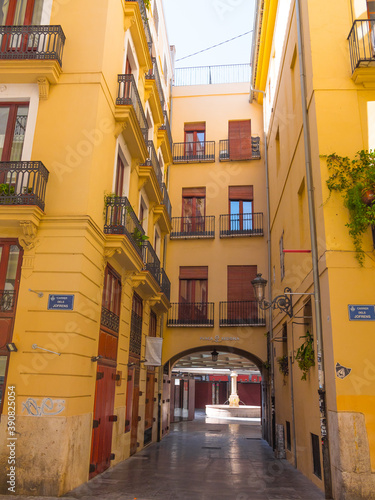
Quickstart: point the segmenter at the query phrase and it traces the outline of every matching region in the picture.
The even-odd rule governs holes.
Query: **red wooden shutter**
[[[256,277],[257,273],[257,265],[251,265],[249,266],[228,266],[228,279],[227,283],[228,288],[228,292],[227,301],[250,301],[255,300],[253,287],[251,281]]]
[[[182,188],[182,197],[205,197],[206,193],[206,188],[204,187],[197,187],[195,188]]]
[[[252,155],[251,138],[251,120],[240,120],[236,121],[228,121],[228,128],[229,150],[230,160],[242,160],[251,159]]]
[[[206,266],[181,266],[180,269],[180,273],[179,278],[182,279],[208,279],[208,267]]]
[[[229,186],[228,190],[229,196],[229,200],[233,200],[252,201],[253,199],[253,186]]]
[[[184,131],[187,132],[205,132],[205,122],[196,122],[194,123],[185,123],[184,126]]]

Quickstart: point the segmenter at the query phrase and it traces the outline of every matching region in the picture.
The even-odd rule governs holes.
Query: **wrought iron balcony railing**
[[[15,291],[11,290],[0,290],[0,312],[4,312],[6,313],[13,312],[14,307]]]
[[[162,172],[155,148],[153,142],[153,141],[148,140],[146,142],[149,155],[147,160],[146,161],[143,165],[147,165],[152,166],[156,176],[160,188],[162,191],[163,186],[162,177]]]
[[[108,196],[105,201],[105,217],[104,234],[122,234],[126,235],[133,246],[140,256],[143,256],[142,251],[145,233],[129,201],[126,197]]]
[[[227,302],[220,302],[219,307],[219,327],[230,326],[265,326],[266,322],[265,317],[265,311],[260,308],[257,301],[231,301]]]
[[[244,64],[221,65],[211,66],[176,68],[174,72],[174,86],[182,86],[216,84],[250,82],[250,75],[251,69],[250,64],[246,63]]]
[[[148,129],[147,121],[135,81],[133,74],[123,74],[118,76],[119,87],[118,90],[118,96],[116,100],[116,105],[132,105],[134,110],[140,127],[143,135],[146,141]]]
[[[0,205],[35,205],[44,210],[45,204],[45,196],[46,188],[49,172],[40,161],[21,161],[17,162],[0,162]]]
[[[215,162],[215,141],[200,141],[194,142],[173,143],[173,159],[174,163],[182,163],[211,162]]]
[[[173,146],[173,142],[171,130],[168,118],[168,116],[166,111],[163,112],[164,116],[164,124],[159,128],[167,131],[167,134],[169,141],[171,149]]]
[[[119,332],[119,316],[104,307],[102,307],[101,320],[101,325],[102,325],[117,333]]]
[[[145,32],[147,43],[149,50],[151,56],[152,54],[152,37],[150,29],[148,22],[147,11],[143,0],[127,0],[130,1],[137,1],[140,9],[143,25]]]
[[[170,300],[170,294],[171,284],[169,279],[164,269],[162,267],[160,277],[160,284],[162,293],[167,297],[168,301]]]
[[[168,191],[164,182],[162,186],[163,199],[163,203],[166,208],[168,214],[170,219],[172,218],[172,208],[171,203],[169,197]]]
[[[143,255],[143,260],[145,265],[145,269],[150,272],[160,286],[160,261],[155,251],[149,241],[143,243],[142,249]]]
[[[220,215],[220,238],[242,236],[263,236],[263,213],[245,213],[243,214],[232,214]]]
[[[156,85],[158,90],[159,96],[160,101],[162,109],[164,109],[164,104],[165,102],[163,90],[162,86],[156,58],[152,57],[153,68],[147,74],[146,72],[145,78],[148,79],[155,80]]]
[[[62,57],[65,40],[65,36],[61,26],[0,26],[0,59],[18,59],[57,60],[62,67]]]
[[[178,303],[172,303],[168,315],[167,326],[174,327],[214,327],[214,303],[202,302],[204,303],[188,303],[180,302]]]
[[[170,235],[170,239],[207,238],[215,238],[215,216],[201,216],[197,217],[172,217],[172,229]]]
[[[237,156],[231,159],[229,139],[225,140],[219,140],[219,161],[231,161],[238,160]],[[241,158],[242,160],[261,159],[260,150],[260,137],[251,137],[251,144],[252,148],[251,155],[247,158]]]
[[[348,36],[351,67],[352,72],[359,67],[375,66],[375,19],[365,19],[361,20],[355,20]]]

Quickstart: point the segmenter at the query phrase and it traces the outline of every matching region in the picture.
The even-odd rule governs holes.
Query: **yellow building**
[[[276,424],[284,427],[287,459],[325,491],[328,498],[342,499],[373,498],[375,471],[375,374],[372,353],[375,349],[374,330],[374,297],[375,287],[374,242],[369,226],[363,237],[362,267],[348,230],[349,214],[340,193],[330,192],[326,182],[332,172],[327,169],[327,156],[334,154],[352,159],[358,151],[374,149],[375,97],[374,20],[375,2],[341,0],[337,2],[276,0],[258,0],[256,7],[252,64],[252,100],[263,104],[268,157],[267,167],[270,190],[271,250],[270,284],[273,299],[289,286],[292,290],[293,318],[276,312],[271,326]],[[302,373],[298,366],[298,348],[308,339],[307,332],[313,335],[315,363],[306,373],[307,381],[301,380]],[[279,364],[286,358],[286,373],[280,373]]]
[[[171,208],[166,187],[168,166],[172,160],[172,141],[169,128],[171,63],[161,1],[154,1],[147,11],[143,1],[77,0],[73,2],[54,0],[0,1],[0,239],[0,348],[1,416],[0,432],[1,492],[13,491],[13,464],[6,438],[11,436],[16,460],[17,493],[60,495],[158,439],[157,401],[160,379],[156,360],[145,361],[146,349],[160,350],[160,333],[163,317],[170,306],[170,283],[164,269],[164,240],[171,228]],[[15,431],[10,424],[16,414]]]

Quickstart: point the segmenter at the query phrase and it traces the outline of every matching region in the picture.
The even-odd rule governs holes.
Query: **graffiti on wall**
[[[28,415],[37,417],[58,415],[65,410],[65,400],[58,399],[46,398],[40,400],[39,405],[37,399],[32,398],[28,398],[24,403],[23,401],[22,410],[23,412],[26,411]]]

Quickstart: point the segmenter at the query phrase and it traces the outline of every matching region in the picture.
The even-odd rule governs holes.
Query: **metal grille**
[[[243,214],[232,214],[220,215],[220,238],[242,236],[263,236],[263,213],[245,213]]]
[[[130,353],[140,356],[141,352],[142,328],[142,316],[140,316],[134,311],[132,311],[131,318],[130,341]]]
[[[145,269],[150,272],[159,285],[160,283],[160,261],[156,253],[148,241],[143,244],[143,258],[145,265]]]
[[[172,208],[171,203],[169,197],[168,191],[165,184],[163,182],[162,186],[163,198],[163,203],[166,208],[168,214],[170,219],[171,219],[172,212]]]
[[[15,291],[5,290],[0,290],[0,312],[12,312],[14,307],[14,305]]]
[[[102,306],[101,321],[101,325],[102,325],[117,333],[119,332],[119,316],[107,309],[103,307]]]
[[[135,80],[133,74],[123,74],[118,76],[118,81],[119,85],[118,92],[118,96],[116,100],[116,105],[132,105],[134,110],[143,135],[146,141],[147,140],[148,126],[146,118],[141,101]]]
[[[219,140],[219,161],[232,161],[230,155],[230,151],[229,140],[228,139],[224,140]],[[247,158],[243,158],[244,160],[261,159],[260,150],[260,137],[251,137],[252,152],[251,157]],[[238,159],[234,161],[239,161]]]
[[[28,162],[22,161],[17,162],[0,162],[0,177],[4,179],[2,184],[0,184],[0,205],[38,205],[43,211],[45,206],[45,193],[49,172],[40,161],[32,161]]]
[[[167,131],[168,141],[169,139],[170,146],[172,149],[173,143],[172,135],[171,131],[167,113],[166,111],[163,112],[164,116],[164,124],[159,128]]]
[[[375,19],[365,19],[361,20],[355,20],[348,37],[351,68],[352,72],[359,67],[375,66]]]
[[[214,327],[214,303],[187,303],[181,302],[179,303],[172,303],[171,308],[168,313],[168,318],[167,325],[171,327]]]
[[[153,143],[154,142],[150,140],[146,142],[149,155],[147,160],[146,161],[143,165],[150,165],[152,166],[156,176],[160,188],[161,190],[163,185],[162,178],[162,173],[159,161],[158,160],[155,148]]]
[[[165,100],[163,91],[159,72],[157,64],[156,59],[155,57],[152,57],[153,68],[147,74],[146,72],[145,78],[148,79],[154,79],[156,84],[162,109],[164,109]]]
[[[250,82],[250,76],[251,68],[250,64],[246,63],[247,64],[222,65],[194,67],[176,68],[174,74],[174,85],[177,86],[198,85],[215,84],[231,83]]]
[[[62,67],[62,57],[65,40],[65,36],[61,26],[0,26],[0,37],[1,41],[0,48],[0,59],[18,59],[57,60]]]
[[[188,163],[211,162],[215,162],[215,141],[204,141],[200,142],[193,142],[173,143],[173,163]]]
[[[160,278],[161,288],[162,294],[163,292],[169,301],[170,299],[170,290],[171,286],[170,281],[164,269],[161,269],[161,276]]]
[[[170,234],[170,239],[178,239],[201,238],[215,238],[215,216],[200,216],[198,217],[172,217],[172,230]]]
[[[228,326],[265,326],[266,322],[265,317],[265,311],[259,308],[259,305],[257,301],[231,301],[227,302],[220,302],[219,307],[219,327]]]

